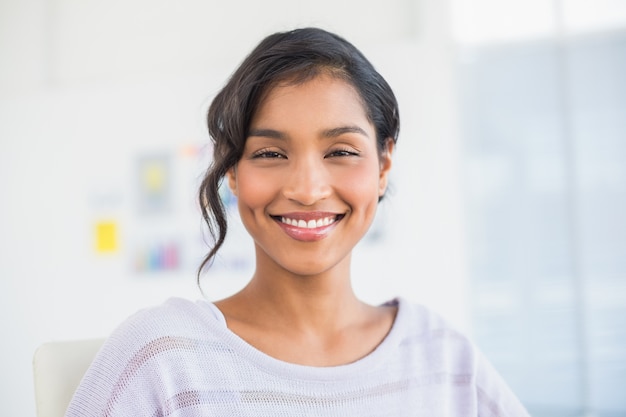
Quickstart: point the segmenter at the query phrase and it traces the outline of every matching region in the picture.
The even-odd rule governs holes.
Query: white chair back
[[[75,391],[86,371],[103,343],[104,339],[54,342],[45,343],[36,350],[33,360],[33,366],[37,417],[63,417]]]

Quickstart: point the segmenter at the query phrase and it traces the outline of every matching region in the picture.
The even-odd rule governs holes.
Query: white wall
[[[173,296],[199,298],[193,269],[153,276],[133,275],[123,248],[117,255],[99,256],[93,251],[92,221],[104,210],[114,211],[122,231],[136,231],[129,180],[136,154],[153,149],[175,151],[186,144],[206,141],[201,114],[207,102],[247,51],[265,34],[304,25],[318,25],[345,35],[366,53],[395,89],[401,105],[402,129],[392,180],[395,191],[382,206],[377,226],[386,229],[384,245],[364,244],[354,256],[355,289],[366,299],[376,303],[397,295],[429,304],[460,326],[465,326],[465,275],[460,194],[458,188],[458,154],[451,41],[445,0],[326,1],[304,3],[285,1],[248,2],[121,0],[104,2],[67,0],[4,1],[0,3],[0,248],[0,370],[0,416],[35,416],[30,362],[35,348],[45,341],[104,336],[133,311]],[[205,290],[216,299],[243,284],[242,277],[208,276]],[[93,203],[103,196],[116,200],[106,209]],[[199,223],[198,219],[177,217],[177,224]],[[182,199],[193,198],[191,189],[178,192]]]

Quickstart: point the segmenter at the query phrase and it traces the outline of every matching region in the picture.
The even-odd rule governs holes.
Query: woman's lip
[[[317,216],[313,217],[309,215],[304,218],[298,219],[304,221],[316,220],[329,217],[333,217],[334,221],[331,223],[317,227],[300,227],[283,222],[283,217],[294,218],[287,215],[279,217],[275,216],[272,216],[281,228],[287,235],[296,240],[306,242],[314,242],[325,238],[330,232],[330,231],[336,227],[343,217],[343,215],[330,214],[330,216],[322,217]]]
[[[303,220],[307,222],[311,220],[315,220],[322,219],[328,217],[338,217],[342,215],[336,212],[316,211],[309,212],[291,212],[272,215],[273,218],[287,218],[295,220]]]

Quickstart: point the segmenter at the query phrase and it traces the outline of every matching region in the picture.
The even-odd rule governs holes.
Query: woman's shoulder
[[[471,368],[475,359],[476,351],[475,345],[465,333],[452,324],[440,314],[425,305],[413,302],[403,298],[399,298],[391,301],[399,306],[395,325],[397,329],[398,344],[413,354],[424,355],[426,359],[432,356],[440,359],[442,354],[456,356],[456,364],[459,360]]]
[[[130,316],[118,326],[111,336],[121,335],[141,338],[151,336],[166,336],[170,335],[189,336],[196,334],[206,334],[206,330],[219,325],[219,319],[211,308],[211,304],[205,301],[193,301],[181,298],[169,298],[161,304],[142,308]]]
[[[423,304],[413,302],[403,298],[396,298],[386,304],[396,304],[398,307],[398,323],[404,327],[406,332],[412,336],[425,338],[432,337],[438,338],[443,336],[461,339],[469,341],[465,334],[449,321],[440,314]]]
[[[174,297],[159,305],[141,309],[121,323],[106,340],[84,377],[67,414],[73,416],[104,415],[103,410],[125,410],[113,415],[140,415],[138,411],[156,408],[160,399],[154,396],[155,391],[164,395],[170,390],[184,386],[185,378],[196,377],[202,365],[216,358],[215,353],[226,350],[221,347],[220,322],[208,303],[203,301],[194,302]],[[185,373],[185,377],[179,377],[181,372]],[[171,372],[175,368],[180,372]]]
[[[438,375],[457,386],[474,386],[478,409],[499,415],[528,416],[527,412],[502,378],[471,339],[442,316],[425,306],[401,299],[397,301],[399,307],[398,318],[403,329],[400,350],[405,352],[405,363],[414,362],[416,372],[426,372],[430,375]]]
[[[137,322],[142,323],[151,322],[157,320],[160,322],[165,319],[167,324],[172,320],[176,321],[182,319],[191,320],[192,322],[199,321],[204,321],[208,318],[216,319],[210,307],[210,303],[203,300],[194,301],[183,298],[176,297],[172,297],[159,304],[146,307],[140,309],[129,317],[124,324]]]
[[[96,359],[107,363],[109,367],[122,369],[130,363],[141,362],[154,356],[174,358],[194,353],[202,345],[213,345],[220,344],[221,336],[220,322],[211,309],[209,303],[205,301],[192,301],[180,298],[171,298],[160,304],[142,308],[131,315],[114,329],[105,341]]]

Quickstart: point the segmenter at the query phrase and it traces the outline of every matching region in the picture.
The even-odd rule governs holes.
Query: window
[[[626,414],[626,192],[626,3],[622,1],[477,1],[454,2],[462,124],[473,324],[476,341],[513,387],[533,416],[622,416]]]

